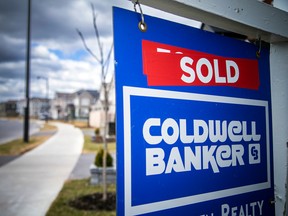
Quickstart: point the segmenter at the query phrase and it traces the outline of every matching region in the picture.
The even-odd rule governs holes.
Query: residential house
[[[34,97],[29,99],[29,113],[31,117],[35,117],[36,118],[40,116],[41,114],[45,113],[49,114],[50,103],[50,99]],[[17,101],[17,112],[22,116],[24,116],[24,109],[27,105],[26,106],[27,101],[24,99]]]
[[[103,130],[105,125],[105,116],[104,103],[105,99],[104,94],[104,88],[101,88],[100,96],[99,99],[96,104],[92,106],[92,109],[90,113],[89,121],[89,125],[93,127],[101,129],[100,130],[101,134],[103,134]],[[115,94],[115,84],[114,79],[109,83],[108,84],[108,114],[107,118],[108,124],[108,134],[111,135],[115,135],[115,113],[116,109]]]
[[[76,118],[87,118],[89,117],[89,113],[91,110],[91,106],[95,104],[99,98],[99,92],[94,90],[80,90],[74,93],[74,98],[75,114]]]
[[[98,91],[94,90],[79,90],[79,91],[72,93],[70,93],[56,92],[55,97],[52,102],[51,113],[53,118],[56,119],[73,119],[78,118],[83,119],[88,118],[89,114],[90,108],[93,104],[95,104],[99,97],[99,95]]]
[[[74,118],[74,114],[75,110],[73,103],[73,94],[69,93],[56,92],[55,94],[55,98],[52,100],[51,107],[51,114],[53,119],[67,119],[68,117],[73,118]]]
[[[0,105],[0,116],[5,117],[14,117],[19,115],[19,113],[17,111],[17,101],[13,100],[10,100],[6,102],[1,102]]]

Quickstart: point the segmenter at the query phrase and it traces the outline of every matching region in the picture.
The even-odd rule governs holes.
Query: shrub
[[[101,148],[98,152],[95,158],[94,164],[98,167],[103,167],[103,160],[104,150]],[[106,162],[106,166],[108,167],[112,167],[113,165],[113,159],[110,153],[108,152],[107,151]]]
[[[100,135],[100,129],[98,128],[96,128],[95,131],[94,131],[96,136]]]

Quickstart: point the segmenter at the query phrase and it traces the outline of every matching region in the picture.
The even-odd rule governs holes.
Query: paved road
[[[93,165],[95,158],[96,154],[94,153],[90,153],[88,154],[81,154],[76,164],[69,177],[69,179],[83,179],[88,178],[91,176],[90,171],[90,167],[92,163]]]
[[[23,121],[21,120],[14,120],[0,119],[0,144],[19,138],[22,138],[23,136]],[[38,122],[36,121],[30,121],[29,133],[30,135],[39,131],[40,130],[40,126]]]

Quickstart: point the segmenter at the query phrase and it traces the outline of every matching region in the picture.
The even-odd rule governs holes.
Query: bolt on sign
[[[141,19],[141,14],[114,7],[114,28],[117,122],[117,215],[148,215],[245,216],[274,215],[273,196],[271,109],[269,58],[269,47],[262,46],[260,59],[255,54],[260,48],[251,43],[237,40],[157,18],[145,16],[146,32],[140,31],[137,25]]]

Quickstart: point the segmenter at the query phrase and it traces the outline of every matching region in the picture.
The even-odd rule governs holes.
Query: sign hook
[[[144,15],[140,4],[138,0],[134,3],[134,9],[136,13],[137,11],[137,10],[136,6],[138,5],[140,12],[141,16],[141,20],[138,24],[138,29],[139,27],[140,31],[145,32],[147,31],[147,25],[144,20]]]
[[[257,58],[260,58],[261,54],[261,44],[262,46],[261,37],[260,35],[258,39],[259,47],[258,51],[256,51],[256,54]]]

